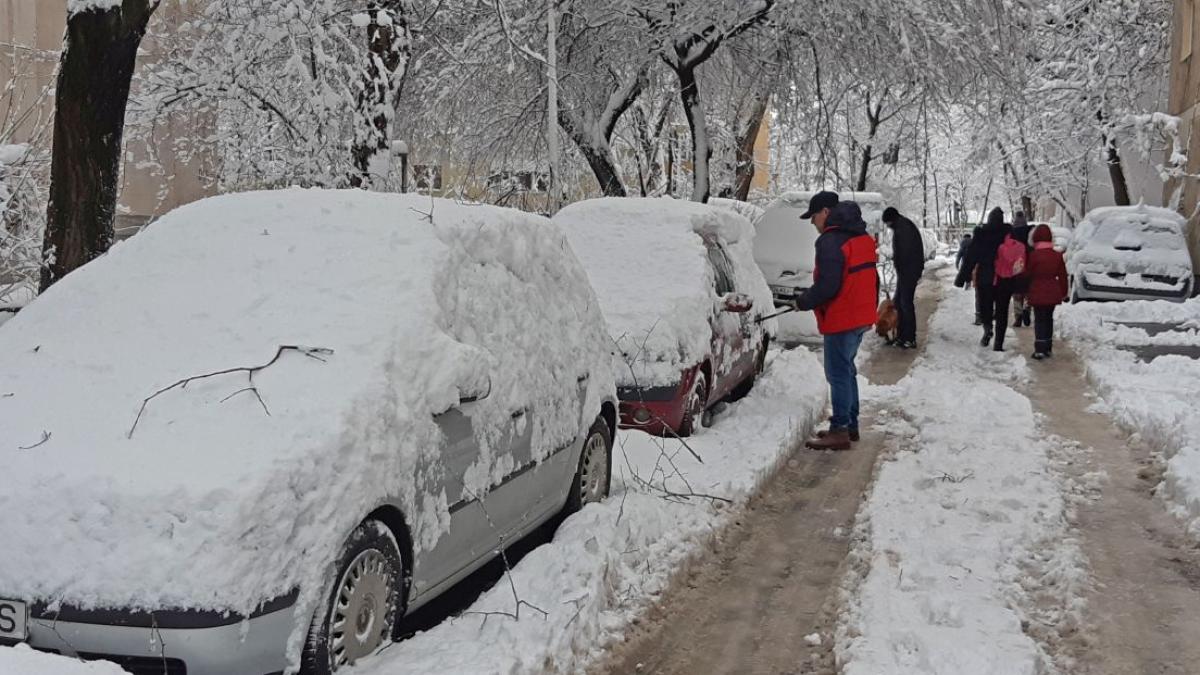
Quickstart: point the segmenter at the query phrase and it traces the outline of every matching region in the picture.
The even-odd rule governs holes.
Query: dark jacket
[[[1035,249],[1029,256],[1027,271],[1029,280],[1028,301],[1032,307],[1051,307],[1062,303],[1067,296],[1069,290],[1067,272],[1063,255],[1053,248],[1052,235],[1048,227],[1040,226],[1034,231]]]
[[[909,219],[903,216],[898,216],[889,226],[893,231],[893,263],[898,276],[901,281],[913,284],[918,280],[924,270],[925,260],[924,245],[919,231],[914,223]]]
[[[797,308],[802,311],[810,311],[828,304],[836,297],[841,289],[846,262],[843,246],[850,238],[867,235],[867,228],[858,204],[854,202],[841,202],[832,209],[826,224],[826,228],[818,238],[816,244],[816,269],[813,286],[797,295],[795,303]]]
[[[961,287],[971,280],[973,272],[978,268],[977,283],[979,287],[986,288],[995,286],[995,262],[1000,245],[1011,232],[1011,228],[1003,219],[1003,213],[998,207],[990,213],[986,224],[980,228],[973,238],[954,284]]]
[[[1012,225],[1012,237],[1024,245],[1031,251],[1033,243],[1029,237],[1033,228],[1029,225],[1024,213],[1018,212],[1014,217]]]
[[[972,235],[968,234],[963,239],[960,244],[956,257],[956,268],[960,268],[973,238]]]

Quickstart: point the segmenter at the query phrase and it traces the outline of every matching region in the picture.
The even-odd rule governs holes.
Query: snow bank
[[[26,645],[18,645],[12,648],[0,647],[0,675],[125,675],[126,671],[111,662],[100,661],[86,662],[75,659],[35,651]]]
[[[603,646],[626,635],[633,621],[649,608],[681,566],[738,513],[739,508],[806,434],[825,408],[825,384],[818,359],[805,349],[775,355],[750,396],[718,415],[714,425],[688,441],[705,462],[699,464],[678,441],[659,439],[635,432],[618,435],[611,497],[602,504],[589,506],[561,526],[552,542],[531,552],[511,572],[520,599],[548,612],[546,616],[522,606],[519,620],[464,614],[392,647],[351,671],[363,675],[395,675],[399,673],[579,673],[602,655]],[[469,612],[513,612],[516,604],[507,581],[501,581],[470,608]],[[732,508],[704,498],[669,498],[666,493],[694,493],[732,499]]]
[[[882,460],[870,495],[860,511],[848,584],[850,598],[837,632],[836,649],[844,675],[937,675],[1040,674],[1055,671],[1049,658],[1023,628],[1032,621],[1030,595],[1047,591],[1068,608],[1048,622],[1066,631],[1078,620],[1078,592],[1086,582],[1081,555],[1069,532],[1050,444],[1041,440],[1031,402],[1012,387],[1029,377],[1023,357],[980,350],[970,319],[973,295],[952,289],[931,321],[929,346],[908,377],[893,387],[868,387],[864,395],[883,411],[878,423],[897,443]]]
[[[1061,334],[1087,346],[1078,350],[1091,380],[1102,399],[1101,408],[1125,428],[1134,432],[1160,453],[1165,464],[1164,479],[1158,490],[1170,510],[1184,521],[1193,535],[1200,538],[1200,416],[1196,415],[1196,392],[1200,391],[1200,362],[1180,356],[1162,356],[1149,363],[1140,362],[1132,353],[1117,349],[1115,345],[1200,345],[1200,301],[1193,299],[1181,304],[1162,302],[1131,302],[1096,305],[1085,303],[1061,308],[1057,326]],[[1143,330],[1121,325],[1116,322],[1160,322],[1180,325],[1184,332],[1166,332],[1151,337]]]
[[[622,385],[649,386],[677,384],[682,370],[702,362],[711,349],[712,329],[709,322],[717,302],[714,277],[704,240],[711,237],[723,243],[732,260],[735,286],[748,290],[755,302],[754,317],[774,312],[771,293],[753,259],[754,228],[747,220],[730,210],[687,201],[668,199],[605,198],[577,202],[561,210],[553,219],[561,225],[592,280],[618,351],[614,368]]]
[[[1,595],[62,601],[82,606],[212,608],[247,613],[264,600],[302,588],[296,623],[305,626],[324,571],[355,524],[387,498],[404,504],[418,552],[436,544],[448,521],[447,505],[462,497],[441,489],[440,431],[432,418],[468,394],[491,390],[471,411],[477,429],[500,429],[515,409],[534,409],[534,458],[539,460],[576,437],[600,409],[601,396],[614,396],[606,330],[586,278],[558,228],[543,218],[507,209],[410,196],[296,189],[215,197],[182,208],[53,286],[0,329],[0,473],[7,483],[0,493]],[[463,477],[470,491],[511,464],[512,458],[492,451],[485,436],[482,460]],[[144,399],[186,377],[266,363],[279,358],[250,381],[244,371],[197,381],[152,399],[138,419]],[[581,368],[593,374],[581,403],[575,377]],[[326,349],[320,352],[278,351],[282,344]]]

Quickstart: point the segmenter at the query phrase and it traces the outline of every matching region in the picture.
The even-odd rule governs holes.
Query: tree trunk
[[[595,177],[604,196],[613,197],[627,197],[627,192],[611,158],[610,153],[603,149],[593,147],[578,140],[576,142],[578,148],[592,170]]]
[[[869,142],[863,149],[862,154],[859,173],[855,189],[859,192],[865,192],[867,189],[867,182],[870,166],[872,159],[872,146]]]
[[[709,141],[704,111],[701,105],[698,83],[694,66],[682,65],[675,68],[681,87],[680,96],[686,118],[691,132],[693,168],[693,186],[692,201],[707,203],[710,195],[709,164],[712,152],[711,145]]]
[[[57,82],[50,192],[43,250],[46,262],[41,277],[42,292],[62,277],[107,251],[113,239],[125,113],[139,45],[158,2],[146,0],[124,0],[122,6],[76,12],[69,15]]]
[[[367,28],[368,59],[364,69],[355,112],[356,121],[355,136],[351,148],[354,171],[349,178],[351,187],[368,188],[379,178],[388,176],[391,160],[391,122],[395,114],[395,96],[407,66],[411,44],[402,0],[385,0],[381,2],[369,2],[367,11],[370,21]],[[380,12],[387,15],[388,20],[380,22]]]
[[[733,195],[735,199],[747,202],[757,168],[755,150],[762,123],[767,113],[770,97],[769,92],[762,92],[756,99],[751,107],[750,116],[737,139],[736,150],[735,179]]]
[[[1105,138],[1106,160],[1111,182],[1113,186],[1114,203],[1119,206],[1131,206],[1131,199],[1129,193],[1128,184],[1123,169],[1121,156],[1114,140]]]

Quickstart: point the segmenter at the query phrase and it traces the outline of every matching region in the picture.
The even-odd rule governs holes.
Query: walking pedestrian
[[[830,386],[832,413],[828,430],[819,432],[805,444],[809,448],[819,450],[846,450],[859,438],[859,418],[860,406],[855,359],[865,331],[877,321],[878,285],[876,242],[868,233],[859,205],[853,202],[840,202],[837,193],[821,192],[813,196],[802,219],[811,219],[820,234],[816,242],[816,262],[813,285],[796,296],[794,303],[797,310],[814,311],[823,342],[825,376]]]
[[[887,207],[882,214],[882,220],[893,232],[893,263],[896,274],[896,289],[893,301],[896,307],[899,319],[897,340],[894,344],[903,349],[912,349],[916,347],[917,322],[915,304],[915,294],[917,286],[924,271],[925,260],[924,245],[918,227],[909,219],[903,216],[893,207]]]
[[[1067,274],[1063,254],[1054,248],[1052,231],[1045,225],[1040,225],[1033,231],[1032,238],[1034,250],[1030,255],[1028,267],[1029,283],[1029,302],[1033,309],[1035,340],[1035,348],[1032,357],[1038,361],[1052,356],[1053,338],[1053,317],[1056,307],[1066,299],[1069,291]]]
[[[956,269],[961,268],[962,263],[972,239],[972,233],[963,235],[956,256],[955,263]]]
[[[997,258],[1000,248],[1007,240],[1011,240],[1011,226],[1005,222],[1002,209],[996,207],[989,213],[987,221],[976,233],[955,281],[955,285],[961,288],[975,275],[979,304],[980,319],[983,325],[984,333],[980,345],[987,347],[995,337],[994,351],[1002,351],[1007,323],[1008,311],[1014,284],[1011,278],[1000,279],[997,273]]]
[[[1031,326],[1031,310],[1027,301],[1028,277],[1022,276],[1018,282],[1013,297],[1013,327]],[[1033,228],[1029,224],[1024,211],[1017,211],[1014,215],[1012,227],[1012,238],[1026,246],[1027,255],[1033,251],[1030,239],[1030,234]]]

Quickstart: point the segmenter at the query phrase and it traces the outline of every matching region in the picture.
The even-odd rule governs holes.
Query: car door
[[[744,322],[748,320],[748,315],[725,311],[720,299],[736,291],[732,262],[720,242],[710,238],[706,243],[709,262],[714,274],[714,284],[718,301],[714,306],[710,321],[713,327],[712,350],[714,381],[709,401],[723,398],[740,381],[744,373],[742,362],[746,346]]]

